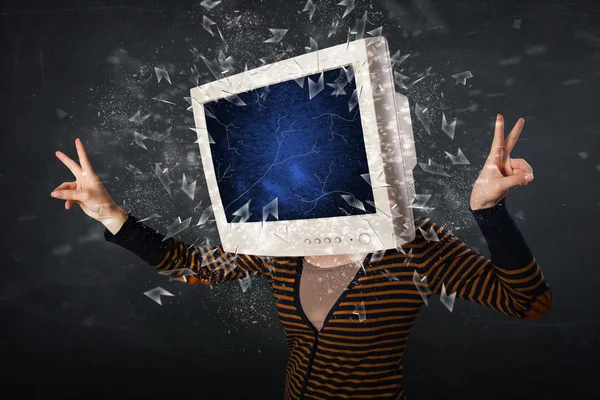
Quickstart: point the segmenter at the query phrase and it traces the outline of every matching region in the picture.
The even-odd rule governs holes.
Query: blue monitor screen
[[[211,138],[210,148],[220,195],[228,223],[324,218],[375,213],[373,190],[362,174],[369,174],[359,108],[356,99],[359,94],[350,66],[326,71],[296,80],[285,81],[204,104],[208,132]]]

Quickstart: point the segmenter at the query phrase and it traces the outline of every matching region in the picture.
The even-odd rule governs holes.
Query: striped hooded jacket
[[[548,312],[552,301],[551,291],[536,260],[507,210],[504,200],[492,208],[471,211],[487,241],[491,260],[471,249],[450,231],[426,217],[416,216],[415,221],[417,231],[415,239],[401,248],[368,255],[354,278],[329,312],[320,331],[316,330],[302,310],[299,294],[299,285],[302,272],[302,257],[266,257],[223,252],[222,246],[193,247],[173,238],[163,241],[164,235],[148,227],[131,214],[115,236],[105,229],[105,239],[133,252],[157,270],[178,276],[180,280],[190,284],[215,284],[258,276],[266,277],[272,290],[278,315],[284,328],[289,355],[286,371],[284,399],[406,399],[402,383],[403,373],[402,358],[408,335],[419,311],[430,296],[441,294],[481,304],[509,316],[524,319],[535,319]]]

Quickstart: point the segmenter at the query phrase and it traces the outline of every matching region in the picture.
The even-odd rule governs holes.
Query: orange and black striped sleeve
[[[221,245],[198,247],[197,248],[171,237],[164,241],[165,236],[141,222],[133,215],[128,212],[127,219],[119,231],[114,235],[106,228],[104,234],[106,241],[116,244],[132,252],[163,274],[171,276],[182,282],[193,284],[214,284],[246,278],[259,275],[270,277],[270,269],[272,261],[265,257],[224,252]]]
[[[552,304],[552,292],[536,259],[532,254],[521,233],[506,208],[505,198],[500,203],[490,209],[470,210],[477,222],[490,250],[490,259],[473,250],[446,228],[435,223],[429,218],[417,219],[416,224],[425,232],[435,231],[439,241],[428,241],[427,261],[418,272],[421,278],[427,275],[427,284],[432,294],[442,295],[442,286],[449,297],[455,292],[457,298],[483,304],[507,315],[525,319],[536,319],[549,312]]]

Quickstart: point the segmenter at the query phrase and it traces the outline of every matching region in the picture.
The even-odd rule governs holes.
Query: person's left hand
[[[523,118],[519,119],[506,139],[504,139],[504,121],[502,115],[498,114],[497,117],[494,136],[491,150],[480,174],[473,187],[470,199],[470,207],[474,210],[488,208],[495,206],[508,194],[508,189],[517,186],[525,185],[533,180],[533,172],[532,168],[524,159],[520,158],[511,159],[510,154],[515,145],[522,130],[525,122]]]

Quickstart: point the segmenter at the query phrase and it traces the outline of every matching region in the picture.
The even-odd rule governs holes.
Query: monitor
[[[219,79],[190,90],[199,148],[209,196],[221,243],[225,252],[281,257],[291,257],[373,252],[397,247],[414,240],[415,232],[412,204],[415,192],[412,172],[417,162],[408,101],[406,97],[395,92],[388,46],[384,37],[373,37],[319,50]]]

